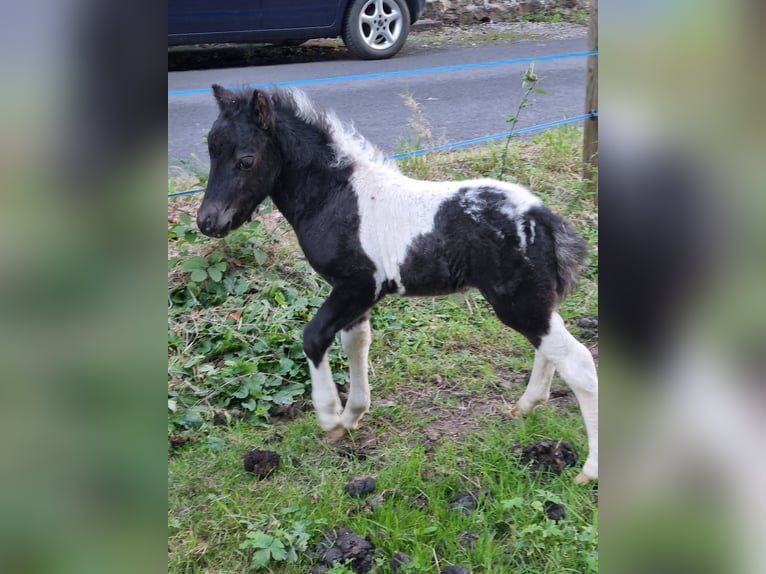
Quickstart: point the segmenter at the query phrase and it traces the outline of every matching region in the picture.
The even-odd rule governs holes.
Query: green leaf
[[[285,388],[280,390],[273,396],[273,402],[277,405],[283,405],[292,403],[295,397],[303,394],[304,390],[303,385],[297,384],[293,384]]]
[[[273,543],[274,537],[270,535],[259,530],[250,530],[246,535],[248,539],[248,543],[250,547],[267,549]]]
[[[256,403],[255,399],[252,399],[252,398],[247,401],[242,402],[241,404],[242,408],[243,408],[249,411],[254,411],[256,407]]]
[[[212,281],[216,282],[220,282],[222,278],[222,274],[221,270],[216,267],[212,267],[208,268],[207,273],[210,277]]]
[[[289,373],[295,364],[293,360],[289,358],[282,358],[279,362],[279,371],[281,374],[285,374]]]
[[[222,450],[225,446],[225,440],[221,438],[209,436],[207,441],[207,445],[209,450],[215,452]]]
[[[265,263],[266,257],[265,253],[262,250],[255,248],[253,250],[253,256],[256,262],[259,266],[261,266]]]
[[[252,563],[253,568],[257,569],[266,567],[270,560],[271,554],[268,549],[262,549],[257,551],[253,554]]]
[[[181,264],[181,268],[185,271],[191,271],[195,269],[205,269],[209,266],[208,261],[204,257],[198,256],[193,256],[188,260]]]
[[[539,88],[538,88],[534,90],[536,92],[534,93],[545,95],[548,93],[546,90]]]
[[[190,278],[192,282],[202,282],[207,278],[208,274],[206,270],[202,269],[196,269],[192,271]]]
[[[522,497],[517,497],[512,499],[504,500],[501,503],[504,510],[509,510],[515,508],[519,508],[523,506],[524,501]]]
[[[277,561],[284,561],[287,555],[283,544],[279,539],[274,539],[272,543],[269,548],[271,552],[272,558]]]

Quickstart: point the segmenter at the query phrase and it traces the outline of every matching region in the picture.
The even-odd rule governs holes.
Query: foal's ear
[[[254,90],[251,102],[251,108],[255,117],[256,121],[262,129],[268,131],[273,129],[274,125],[274,120],[272,104],[268,95],[260,90]]]
[[[213,84],[212,89],[220,111],[223,111],[224,108],[235,101],[235,97],[234,93],[221,86],[217,84]]]

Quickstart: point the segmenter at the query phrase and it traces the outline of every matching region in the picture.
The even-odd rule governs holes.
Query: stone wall
[[[514,20],[531,13],[538,14],[551,14],[558,11],[564,18],[579,10],[588,10],[589,0],[427,0],[424,18],[435,20],[447,24],[465,24],[501,20]]]

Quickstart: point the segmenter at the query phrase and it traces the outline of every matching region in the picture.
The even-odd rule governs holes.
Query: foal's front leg
[[[341,342],[349,362],[349,370],[350,386],[348,398],[341,417],[342,426],[347,429],[355,429],[363,415],[370,409],[370,395],[368,379],[368,353],[371,340],[371,333],[369,315],[365,314],[361,319],[341,331]]]
[[[369,403],[369,391],[357,385],[358,389],[354,390],[354,379],[352,374],[352,394],[349,398],[349,404],[358,406],[349,409],[349,415],[341,419],[342,406],[327,358],[327,352],[337,333],[364,315],[373,303],[374,285],[369,289],[365,289],[366,284],[351,283],[335,287],[328,298],[304,330],[303,343],[304,351],[308,359],[312,382],[312,400],[321,428],[333,439],[338,438],[344,431],[345,424],[356,424],[367,407],[358,412],[365,394]],[[366,348],[364,354],[365,378],[366,384]],[[359,367],[359,361],[350,357],[350,361]],[[367,330],[369,340],[369,324]]]

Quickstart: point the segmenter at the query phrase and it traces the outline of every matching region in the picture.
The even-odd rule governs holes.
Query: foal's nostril
[[[197,225],[201,232],[206,235],[210,236],[212,234],[213,222],[213,218],[212,214],[199,211],[197,218]]]

